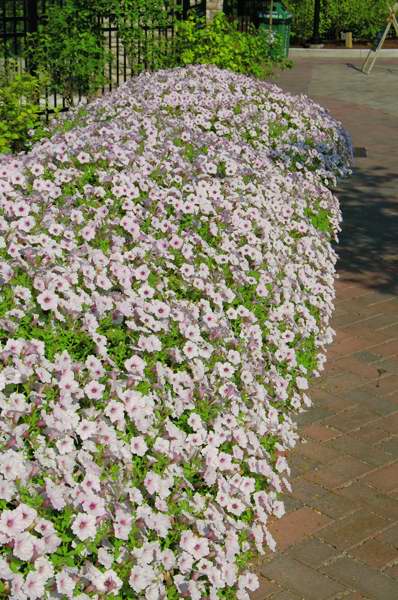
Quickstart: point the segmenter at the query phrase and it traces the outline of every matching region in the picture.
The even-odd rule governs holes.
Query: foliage
[[[373,40],[380,29],[385,23],[387,12],[387,6],[385,2],[378,0],[324,0],[321,4],[320,23],[320,33],[322,37],[338,39],[340,32],[351,31],[355,38]],[[312,36],[314,0],[286,0],[285,5],[293,13],[293,27],[292,32],[294,37],[305,40]]]
[[[205,19],[199,19],[192,16],[186,20],[180,22],[177,26],[177,58],[183,64],[213,64],[221,68],[225,68],[240,73],[252,75],[259,77],[265,77],[271,73],[273,64],[285,67],[288,63],[283,58],[280,48],[280,40],[266,29],[262,28],[258,31],[253,27],[247,32],[238,32],[235,22],[230,22],[223,13],[218,13],[209,24]]]
[[[104,40],[98,24],[98,18],[101,13],[101,7],[84,0],[66,0],[62,5],[50,4],[47,9],[47,21],[40,23],[38,32],[29,36],[28,58],[37,68],[48,73],[49,79],[49,89],[63,95],[69,105],[73,105],[78,94],[91,98],[105,82],[105,66],[111,55],[105,48]]]
[[[171,29],[176,23],[176,18],[179,13],[179,7],[174,0],[170,2],[163,0],[125,0],[116,3],[114,9],[121,39],[128,56],[131,69],[135,74],[145,70],[155,70],[175,65],[174,47],[168,38],[164,35],[164,30]],[[159,36],[159,29],[163,31]]]
[[[13,63],[8,63],[7,68],[0,71],[0,153],[18,152],[27,149],[33,141],[39,138],[42,132],[40,109],[38,102],[45,82],[43,76],[33,76],[28,73],[19,73]]]
[[[36,143],[28,154],[4,157],[0,162],[0,411],[0,593],[12,598],[140,599],[217,598],[240,600],[259,585],[250,565],[265,546],[275,548],[268,521],[285,513],[280,496],[288,487],[289,466],[284,455],[298,440],[293,416],[311,403],[306,393],[311,378],[320,374],[333,331],[329,326],[333,308],[335,254],[331,243],[339,231],[340,210],[329,187],[349,172],[350,144],[347,135],[328,113],[304,96],[292,97],[258,79],[201,65],[142,74],[114,92],[60,117],[49,138]]]

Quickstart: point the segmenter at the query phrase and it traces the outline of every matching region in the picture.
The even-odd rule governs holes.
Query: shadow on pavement
[[[338,193],[343,214],[342,231],[340,235],[340,242],[336,249],[339,256],[338,269],[345,281],[360,282],[371,289],[386,293],[393,294],[398,292],[398,203],[396,197],[397,171],[393,172],[387,168],[366,166],[366,169],[357,168],[351,177],[340,185]]]

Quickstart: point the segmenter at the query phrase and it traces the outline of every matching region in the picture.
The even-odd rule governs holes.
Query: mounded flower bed
[[[340,209],[328,186],[349,170],[350,144],[343,130],[326,112],[306,98],[286,96],[277,87],[205,65],[143,75],[59,122],[49,139],[36,145],[28,155],[4,158],[0,164],[1,343],[0,574],[3,595],[18,599],[52,598],[247,599],[258,583],[249,563],[267,545],[275,547],[266,523],[284,513],[282,493],[289,488],[289,468],[283,453],[296,443],[294,413],[311,404],[306,392],[309,379],[323,368],[325,348],[334,335],[328,323],[333,309],[335,254],[330,244],[339,229]]]

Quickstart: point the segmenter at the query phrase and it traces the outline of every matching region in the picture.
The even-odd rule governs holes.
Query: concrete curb
[[[322,49],[314,48],[290,48],[289,53],[289,58],[303,58],[307,57],[324,58],[366,58],[369,51],[369,49],[330,49],[320,48]],[[378,53],[381,58],[398,58],[398,49],[383,49]]]

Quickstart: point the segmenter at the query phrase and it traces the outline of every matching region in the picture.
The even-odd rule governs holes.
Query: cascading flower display
[[[37,143],[29,153],[3,159],[0,164],[0,412],[0,582],[2,592],[20,600],[53,598],[246,599],[259,583],[249,564],[255,555],[275,545],[268,528],[270,518],[283,516],[282,492],[289,489],[289,468],[283,452],[294,446],[297,436],[293,414],[311,403],[306,393],[310,376],[320,373],[333,332],[328,323],[333,309],[335,253],[330,243],[339,231],[340,211],[329,186],[349,171],[350,143],[341,126],[308,98],[288,96],[275,86],[207,65],[140,75],[112,93],[59,120],[48,140]]]

